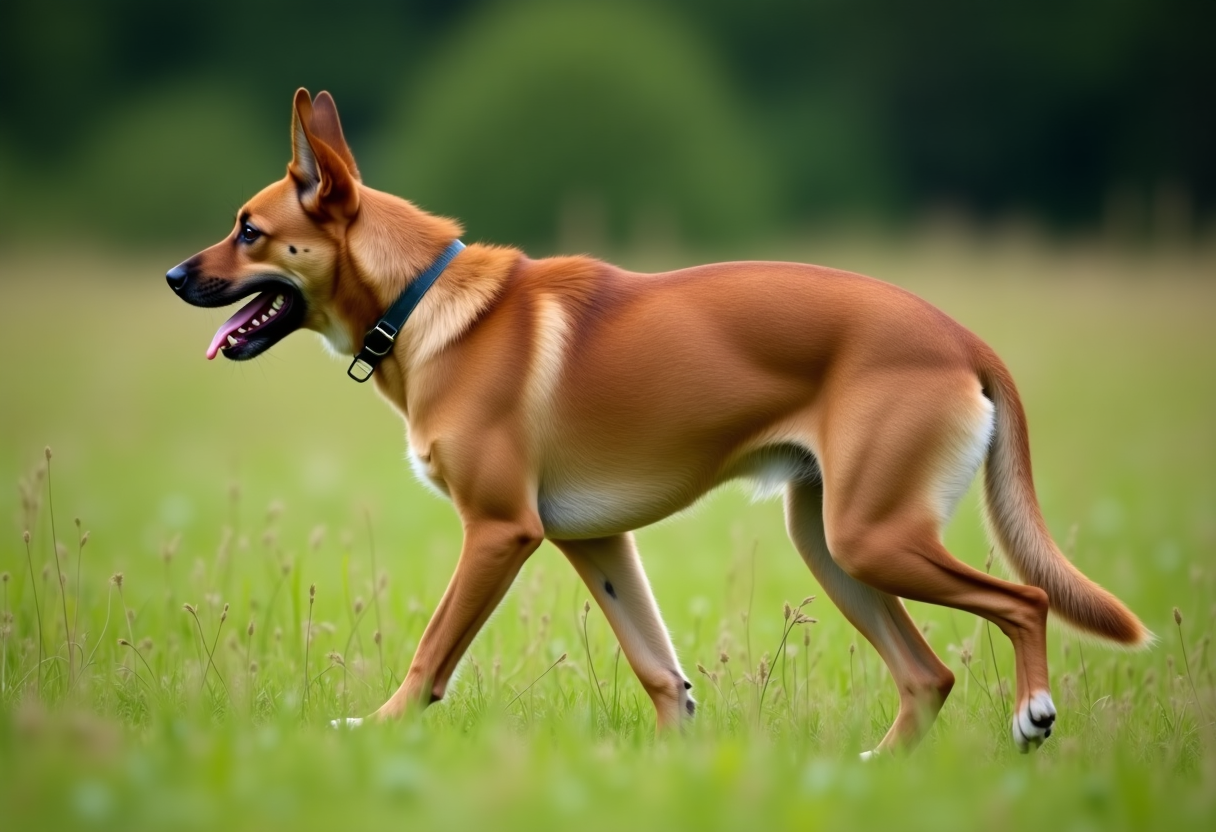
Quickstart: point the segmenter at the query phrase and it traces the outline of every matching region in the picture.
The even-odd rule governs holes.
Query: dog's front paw
[[[1014,716],[1012,729],[1013,737],[1018,749],[1021,753],[1027,753],[1032,745],[1037,748],[1051,735],[1057,713],[1050,695],[1047,691],[1040,691],[1033,694]]]
[[[349,729],[359,728],[364,722],[364,718],[349,717],[347,718],[331,720],[329,725],[336,730]]]

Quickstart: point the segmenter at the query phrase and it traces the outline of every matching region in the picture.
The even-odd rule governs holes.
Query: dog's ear
[[[345,139],[334,99],[327,91],[321,91],[312,102],[313,111],[309,127],[311,133],[322,140],[341,157],[351,175],[357,180],[361,179],[353,154]]]
[[[292,120],[293,158],[288,167],[289,174],[296,183],[302,207],[309,213],[326,219],[350,219],[357,213],[359,204],[358,180],[339,153],[311,129],[316,112],[308,90],[300,88],[295,95]],[[333,124],[337,126],[335,109]],[[332,109],[332,99],[328,100]]]

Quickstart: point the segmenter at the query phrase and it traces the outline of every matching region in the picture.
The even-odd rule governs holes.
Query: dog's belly
[[[753,483],[757,500],[781,494],[789,481],[819,479],[818,463],[807,449],[788,443],[763,446],[740,456],[731,464],[719,468],[717,474],[701,471],[691,473],[685,478],[673,477],[650,481],[586,480],[573,483],[544,482],[538,496],[538,508],[547,536],[558,539],[585,539],[619,534],[651,524],[687,508],[707,493],[727,481],[743,479]]]
[[[590,539],[623,533],[658,521],[690,505],[700,495],[687,493],[686,489],[622,483],[582,483],[542,488],[538,495],[538,509],[547,537],[558,539]]]

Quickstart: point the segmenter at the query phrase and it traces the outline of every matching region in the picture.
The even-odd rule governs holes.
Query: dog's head
[[[370,318],[374,321],[382,300],[374,282],[378,276],[361,274],[361,263],[392,263],[401,274],[380,276],[386,286],[408,279],[411,266],[425,256],[418,251],[440,250],[460,231],[451,224],[436,229],[432,218],[405,202],[362,186],[356,162],[345,140],[333,98],[324,91],[313,100],[303,88],[295,94],[292,123],[293,156],[285,177],[262,190],[239,210],[233,230],[227,237],[170,270],[166,276],[171,289],[186,302],[203,307],[220,307],[256,295],[218,329],[208,349],[208,359],[221,353],[231,360],[246,360],[257,356],[297,329],[306,328],[323,333],[337,350],[350,353]],[[385,238],[394,239],[390,246],[405,250],[384,252]]]

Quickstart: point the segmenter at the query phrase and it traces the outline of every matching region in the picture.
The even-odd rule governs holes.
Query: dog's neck
[[[357,351],[365,334],[414,279],[429,267],[463,230],[455,221],[428,214],[405,200],[367,188],[362,188],[359,218],[351,224],[347,237],[346,264],[339,282],[354,289],[335,296],[336,311],[351,332],[353,351]],[[374,375],[381,390],[405,412],[406,380],[412,369],[420,366],[461,335],[494,300],[515,263],[523,256],[518,250],[473,244],[464,250],[426,294],[403,327],[396,346]]]

